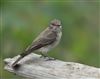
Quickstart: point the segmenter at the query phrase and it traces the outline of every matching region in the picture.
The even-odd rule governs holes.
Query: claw
[[[53,60],[57,60],[56,59],[51,57],[46,57],[49,58],[45,61]]]
[[[56,60],[56,59],[51,57],[47,55],[41,54],[40,58],[45,58],[46,60],[47,61],[52,60]]]

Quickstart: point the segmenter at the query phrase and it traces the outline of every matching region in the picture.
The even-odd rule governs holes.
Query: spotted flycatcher
[[[24,52],[20,54],[20,57],[12,64],[13,68],[20,60],[34,51],[34,52],[37,51],[41,52],[41,54],[44,58],[45,57],[47,56],[47,52],[56,46],[57,46],[61,38],[62,34],[62,30],[61,21],[56,19],[55,19],[51,21],[49,27],[48,27],[41,33],[40,34],[32,43]]]

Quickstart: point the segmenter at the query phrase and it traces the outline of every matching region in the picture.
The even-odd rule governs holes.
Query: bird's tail
[[[32,52],[26,51],[25,52],[20,54],[20,56],[12,65],[12,67],[16,66],[17,63],[27,55],[31,53]]]
[[[40,45],[36,44],[38,45],[34,46],[33,47],[28,49],[29,50],[24,51],[24,53],[21,53],[19,58],[12,64],[12,67],[16,66],[17,63],[23,58],[32,52],[42,47],[44,45],[38,44]]]
[[[12,65],[12,67],[15,67],[18,62],[19,61],[23,58],[20,56]]]

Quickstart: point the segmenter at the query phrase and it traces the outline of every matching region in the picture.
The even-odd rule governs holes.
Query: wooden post
[[[100,68],[97,68],[89,66],[86,65],[73,62],[66,62],[58,60],[51,60],[47,61],[46,59],[42,58],[39,57],[41,56],[33,53],[31,53],[31,54],[27,56],[24,58],[19,62],[20,66],[18,69],[14,69],[11,67],[12,63],[20,56],[13,57],[15,58],[7,58],[3,61],[6,63],[4,69],[10,72],[17,74],[17,75],[22,76],[29,79],[100,79]]]

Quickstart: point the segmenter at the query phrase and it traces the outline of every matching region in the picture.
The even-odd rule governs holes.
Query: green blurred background
[[[99,51],[100,43],[100,38],[99,34],[100,27],[99,29],[100,24],[99,20],[100,16],[100,1],[98,0],[53,0],[8,0],[2,0],[4,1],[0,1],[0,9],[1,13],[0,18],[1,25],[0,26],[0,51],[0,69],[1,73],[0,78],[5,79],[24,79],[8,72],[3,69],[4,65],[3,59],[16,56],[17,55],[21,53],[32,41],[35,37],[49,25],[49,23],[51,20],[56,18],[61,20],[62,21],[63,31],[62,29],[63,33],[62,39],[60,43],[56,48],[49,52],[49,55],[56,58],[64,61],[73,62],[77,62],[92,66],[99,67],[100,67],[99,56],[100,58],[100,49]]]

